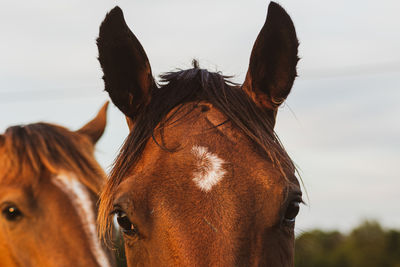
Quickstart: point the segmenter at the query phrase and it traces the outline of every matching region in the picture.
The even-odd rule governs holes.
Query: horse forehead
[[[80,218],[83,228],[88,238],[91,250],[95,257],[101,267],[108,267],[110,266],[108,258],[105,253],[98,238],[97,234],[95,213],[93,204],[93,200],[90,192],[88,188],[81,183],[74,174],[65,172],[60,172],[60,173],[52,177],[52,181],[59,189],[65,193],[71,202],[75,209],[79,218]]]
[[[215,218],[220,218],[218,229],[227,233],[231,224],[241,216],[245,218],[257,218],[268,226],[275,224],[285,196],[285,186],[284,179],[278,179],[279,173],[270,166],[268,167],[258,164],[251,166],[246,162],[240,162],[241,158],[231,161],[232,157],[204,144],[195,144],[186,147],[178,152],[172,153],[160,149],[154,165],[150,165],[124,180],[118,188],[114,204],[119,204],[127,210],[133,210],[136,218],[139,222],[159,222],[175,216],[182,218],[189,214],[193,220],[202,224],[209,225],[211,219],[211,231],[215,226]],[[241,221],[241,228],[251,222],[247,220]]]
[[[237,192],[256,192],[261,194],[273,190],[278,190],[275,195],[280,196],[285,184],[279,171],[274,168],[271,163],[260,158],[256,153],[248,154],[242,154],[243,150],[231,149],[229,145],[221,145],[216,147],[215,144],[208,144],[203,140],[198,142],[186,140],[184,146],[174,152],[164,151],[156,142],[151,141],[144,153],[141,160],[128,177],[121,183],[115,199],[127,192],[133,203],[145,202],[148,197],[153,198],[160,194],[166,194],[174,197],[181,190],[191,193],[195,197],[201,199],[207,195],[229,190]],[[220,135],[215,142],[221,143]],[[249,199],[254,194],[249,194]]]
[[[156,199],[158,195],[162,194],[168,198],[174,198],[183,191],[190,192],[190,199],[202,199],[208,195],[220,193],[229,190],[237,192],[245,192],[247,198],[254,199],[254,193],[247,194],[246,192],[256,192],[260,194],[273,191],[275,192],[269,196],[277,199],[281,199],[281,193],[286,185],[280,173],[265,156],[260,155],[246,136],[230,122],[226,120],[226,116],[209,104],[200,103],[188,115],[182,118],[177,115],[178,120],[172,119],[173,123],[167,124],[160,130],[155,130],[154,139],[149,139],[139,161],[133,168],[130,173],[119,186],[113,199],[118,199],[122,197],[127,197],[131,203],[136,203],[138,207],[142,201],[146,202],[150,199]],[[188,113],[183,107],[182,114]],[[171,153],[168,149],[176,150]]]
[[[199,103],[195,109],[186,117],[180,119],[169,125],[165,125],[161,130],[155,130],[154,139],[150,139],[132,173],[140,173],[140,176],[147,175],[156,171],[158,173],[168,173],[168,169],[175,174],[178,172],[184,172],[186,176],[190,174],[193,178],[201,169],[204,177],[212,173],[208,176],[211,180],[218,181],[227,175],[234,176],[244,176],[242,187],[247,179],[258,180],[267,187],[274,183],[282,178],[279,172],[266,157],[257,152],[253,145],[248,138],[227,119],[225,115],[208,103]],[[175,150],[174,152],[166,151],[169,149]],[[187,111],[183,109],[183,114]],[[172,109],[171,113],[176,112]]]

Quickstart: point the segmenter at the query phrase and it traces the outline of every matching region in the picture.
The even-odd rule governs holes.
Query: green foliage
[[[400,232],[393,230],[385,230],[376,222],[366,221],[346,235],[336,231],[327,232],[316,230],[304,233],[296,239],[295,267],[400,267]]]

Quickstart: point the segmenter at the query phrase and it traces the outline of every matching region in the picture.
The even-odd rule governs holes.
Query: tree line
[[[349,234],[344,234],[338,231],[327,231],[315,230],[304,233],[296,238],[295,249],[295,266],[298,267],[400,267],[400,231],[382,228],[378,222],[372,221],[367,221],[354,228]]]

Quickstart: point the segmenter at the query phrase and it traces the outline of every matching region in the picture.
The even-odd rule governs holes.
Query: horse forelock
[[[39,184],[40,180],[51,176],[60,172],[65,172],[74,173],[79,181],[87,187],[94,194],[98,195],[105,180],[105,174],[95,159],[93,153],[93,148],[89,140],[76,133],[62,127],[45,123],[36,123],[20,126],[13,126],[8,128],[4,134],[4,141],[1,147],[3,152],[1,156],[0,165],[0,182],[21,185],[25,184],[30,185],[35,185]],[[47,172],[52,175],[44,175]]]
[[[148,140],[153,137],[154,129],[161,129],[172,122],[179,120],[190,114],[184,106],[189,103],[208,102],[220,111],[237,128],[250,140],[254,147],[254,151],[260,153],[266,160],[270,160],[287,180],[288,172],[293,173],[296,169],[294,164],[286,152],[273,129],[274,125],[270,111],[258,107],[245,93],[239,85],[230,81],[228,76],[224,76],[218,72],[212,72],[199,68],[195,61],[194,68],[186,70],[180,70],[161,75],[161,81],[158,88],[154,88],[150,104],[135,117],[135,124],[115,161],[107,184],[101,195],[101,199],[98,220],[100,234],[105,238],[109,232],[112,220],[110,214],[114,195],[119,184],[127,176],[139,159]],[[214,177],[223,177],[223,172],[222,174]],[[205,179],[209,181],[216,181],[212,179]],[[209,183],[204,189],[209,188]]]

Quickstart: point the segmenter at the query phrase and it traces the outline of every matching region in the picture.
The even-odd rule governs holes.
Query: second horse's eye
[[[9,205],[2,210],[2,214],[5,219],[9,221],[16,221],[20,219],[23,215],[21,211],[14,205]]]
[[[122,211],[116,211],[117,221],[123,232],[124,233],[127,235],[132,236],[137,235],[138,233],[137,227],[130,221],[126,213]]]

